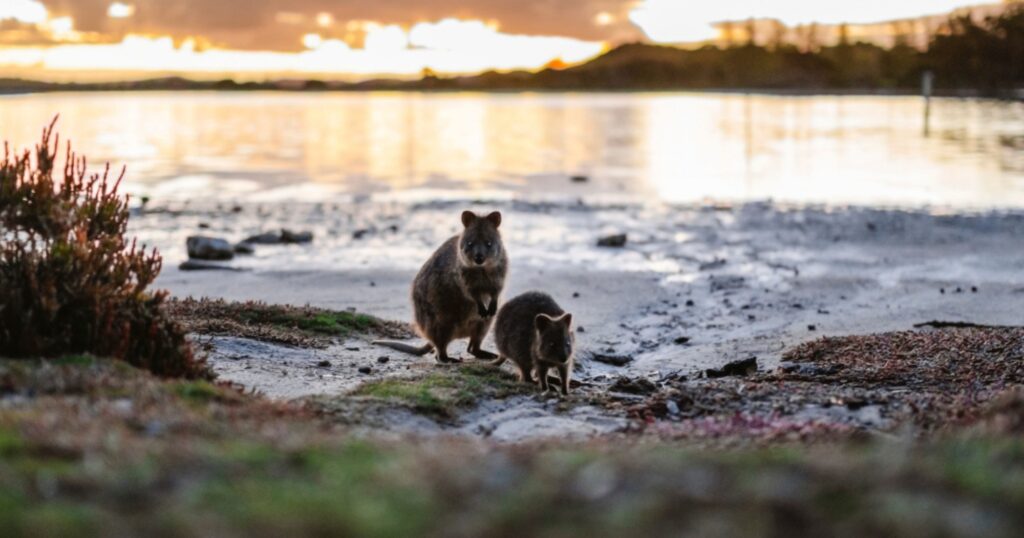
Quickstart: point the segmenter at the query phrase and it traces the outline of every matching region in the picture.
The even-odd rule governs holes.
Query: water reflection
[[[137,93],[133,94],[56,94],[0,98],[0,135],[20,146],[33,142],[46,119],[61,113],[61,131],[94,160],[128,164],[131,191],[152,196],[235,198],[316,198],[338,193],[413,192],[425,189],[474,193],[507,192],[523,196],[626,196],[670,201],[775,199],[783,201],[897,205],[1024,206],[1024,104],[974,100],[934,99],[929,137],[923,135],[923,102],[910,97],[797,97],[696,94],[518,94],[514,95]],[[585,173],[592,181],[575,185],[566,178]]]

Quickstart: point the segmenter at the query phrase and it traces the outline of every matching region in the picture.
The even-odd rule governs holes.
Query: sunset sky
[[[791,24],[806,22],[868,22],[944,12],[972,2],[968,0],[861,0],[855,3],[812,0],[717,0],[712,2],[679,0],[212,0],[0,0],[0,76],[56,80],[107,80],[181,73],[199,78],[260,79],[270,77],[306,77],[363,78],[376,74],[415,75],[428,67],[441,73],[467,73],[493,69],[537,69],[556,59],[570,63],[586,60],[615,44],[629,41],[688,42],[711,38],[711,22],[770,16]]]

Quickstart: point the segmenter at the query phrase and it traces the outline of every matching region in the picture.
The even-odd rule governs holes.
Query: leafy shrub
[[[120,359],[163,376],[194,378],[211,377],[204,361],[194,357],[183,330],[162,309],[167,293],[145,291],[160,272],[162,260],[158,253],[126,243],[125,234],[129,215],[128,198],[117,193],[124,172],[114,183],[109,180],[110,165],[100,174],[87,175],[86,159],[78,157],[68,144],[63,171],[57,170],[58,139],[53,136],[55,121],[43,130],[42,140],[34,149],[13,155],[6,143],[0,170],[0,355],[11,357],[50,357],[72,353],[88,353]]]

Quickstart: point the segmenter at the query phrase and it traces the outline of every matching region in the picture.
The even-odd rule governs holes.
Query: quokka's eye
[[[468,242],[467,243],[467,247],[471,247],[470,248],[474,245],[474,242],[470,241]]]
[[[486,244],[487,247],[490,248],[492,247],[492,243],[491,241],[487,241]]]

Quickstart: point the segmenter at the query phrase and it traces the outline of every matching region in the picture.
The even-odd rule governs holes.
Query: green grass
[[[7,458],[22,451],[24,447],[24,443],[22,437],[11,429],[0,427],[0,457]]]
[[[240,309],[237,316],[242,320],[254,323],[266,323],[289,329],[296,329],[310,333],[329,336],[345,336],[355,332],[365,332],[377,326],[381,322],[376,318],[368,315],[350,312],[287,308],[254,304],[247,308]]]
[[[433,498],[414,483],[403,483],[405,471],[395,465],[395,455],[358,442],[333,449],[315,447],[289,454],[285,453],[261,466],[249,468],[243,475],[230,480],[211,482],[203,486],[189,510],[198,513],[209,512],[227,520],[235,528],[262,535],[341,535],[379,537],[411,536],[424,532],[432,522]]]
[[[431,371],[422,376],[406,378],[394,378],[372,381],[364,384],[354,391],[354,395],[384,400],[408,406],[421,413],[447,417],[452,416],[458,408],[466,407],[483,398],[503,398],[511,395],[527,393],[529,387],[517,382],[514,376],[490,365],[465,365],[442,371]]]
[[[96,358],[90,355],[68,355],[52,360],[52,363],[61,366],[90,366],[96,363]]]

